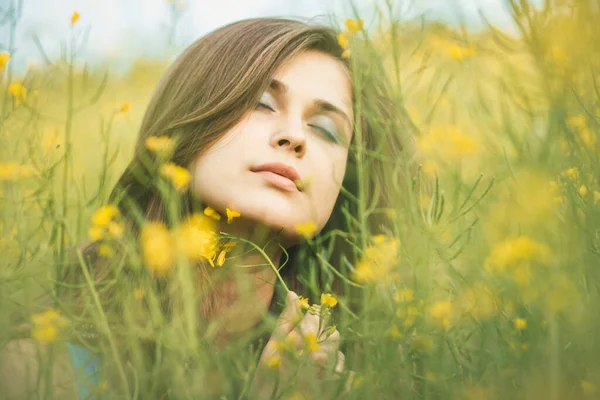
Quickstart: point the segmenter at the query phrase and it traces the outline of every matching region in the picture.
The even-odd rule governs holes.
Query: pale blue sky
[[[164,57],[168,54],[174,54],[203,34],[227,23],[246,18],[262,16],[277,16],[311,18],[320,17],[323,22],[328,22],[327,15],[337,15],[340,19],[352,15],[349,0],[185,0],[175,32],[173,47],[168,45],[168,28],[170,17],[170,4],[165,0],[24,0],[22,14],[17,33],[13,69],[23,70],[27,63],[40,62],[41,58],[31,36],[37,34],[50,57],[54,58],[60,56],[61,44],[69,35],[71,13],[76,10],[82,15],[77,25],[78,29],[91,28],[87,45],[80,56],[93,65],[110,59],[112,69],[124,69],[137,57]],[[424,13],[431,18],[451,20],[462,19],[475,28],[481,26],[480,11],[490,20],[504,29],[510,29],[510,23],[504,0],[395,0],[396,12],[409,17]],[[367,22],[375,9],[376,4],[383,4],[383,0],[354,0]],[[6,49],[8,42],[7,26],[0,28],[0,50]],[[0,5],[5,8],[14,0],[0,0]]]

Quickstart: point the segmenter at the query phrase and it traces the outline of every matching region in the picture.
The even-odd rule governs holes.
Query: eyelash
[[[315,125],[309,124],[310,127],[325,135],[328,139],[337,144],[339,143],[337,137],[328,130],[319,126]],[[268,110],[272,112],[276,111],[270,106],[264,103],[260,102],[257,105],[257,107],[263,108]]]

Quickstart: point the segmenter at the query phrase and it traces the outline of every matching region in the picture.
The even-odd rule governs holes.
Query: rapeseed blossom
[[[169,179],[177,191],[182,192],[186,191],[190,182],[191,178],[189,171],[187,169],[170,162],[163,165],[160,170],[162,176]]]
[[[204,260],[208,260],[212,266],[217,253],[218,245],[218,239],[215,233],[215,224],[213,219],[201,214],[195,213],[186,219],[174,232],[176,242],[177,250],[181,252],[188,258],[195,261]],[[225,255],[220,256],[223,263]]]
[[[58,311],[52,308],[51,308],[43,312],[35,314],[31,317],[32,327],[32,337],[38,342],[44,344],[48,344],[56,342],[59,338],[61,331],[71,323]]]
[[[147,149],[157,154],[162,156],[166,156],[170,154],[173,150],[175,145],[174,141],[171,137],[165,136],[150,136],[145,139],[144,143]]]
[[[296,232],[298,233],[307,239],[313,238],[316,233],[318,227],[317,227],[316,223],[312,222],[308,222],[306,223],[297,224],[295,228],[296,228]]]
[[[221,219],[221,215],[214,209],[211,207],[206,206],[203,212],[204,214],[205,215],[217,221]]]
[[[228,225],[232,223],[234,218],[237,218],[241,216],[241,215],[239,212],[226,208],[227,221]]]
[[[387,276],[391,269],[399,260],[399,252],[400,243],[397,238],[387,237],[383,235],[378,235],[373,238],[373,244],[366,248],[360,260],[356,265],[352,275],[354,280],[363,283],[375,282],[380,280]]]
[[[175,250],[173,244],[172,236],[165,224],[158,222],[148,222],[141,228],[140,241],[142,258],[145,266],[155,275],[160,277],[165,276],[174,265],[176,257]]]
[[[331,308],[335,307],[336,304],[337,306],[337,300],[333,295],[328,293],[325,293],[321,295],[321,306],[326,306]]]

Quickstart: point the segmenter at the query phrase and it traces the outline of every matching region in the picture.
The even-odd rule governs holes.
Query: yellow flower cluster
[[[433,304],[430,310],[430,315],[441,323],[442,327],[446,328],[449,324],[449,318],[451,317],[453,309],[452,303],[448,300],[444,300],[442,301],[438,301]]]
[[[92,215],[92,225],[88,232],[88,236],[92,241],[111,240],[117,240],[123,237],[124,231],[123,224],[118,221],[119,211],[117,207],[109,204],[101,207]],[[97,250],[98,254],[104,257],[110,257],[113,253],[112,249],[109,244],[103,243],[99,245]]]
[[[337,37],[338,44],[344,49],[342,56],[344,58],[348,58],[351,56],[350,43],[349,37],[359,32],[363,29],[364,23],[362,19],[357,20],[351,19],[347,19],[345,22],[345,26],[346,30],[338,34]]]
[[[188,259],[194,261],[207,260],[212,267],[224,265],[227,253],[234,247],[235,243],[230,242],[220,246],[215,223],[212,218],[202,214],[196,213],[191,215],[172,231],[163,222],[148,222],[141,228],[140,241],[142,258],[146,267],[155,275],[163,277],[175,266],[177,254],[181,254]]]
[[[375,235],[372,240],[373,244],[366,248],[353,273],[353,279],[358,282],[365,283],[376,282],[385,278],[395,264],[399,262],[399,251],[400,243],[397,238],[389,237],[382,235]]]
[[[191,177],[189,171],[185,168],[177,165],[171,162],[170,162],[163,165],[160,170],[161,175],[166,178],[170,180],[170,181],[178,192],[184,192],[187,190]]]
[[[548,246],[525,236],[520,236],[506,239],[498,244],[492,251],[485,261],[485,269],[492,273],[498,273],[511,272],[515,281],[521,284],[526,284],[531,280],[531,264],[549,264],[551,261],[551,252]]]
[[[0,163],[0,181],[16,181],[34,176],[36,173],[35,169],[29,165],[23,165],[12,162],[5,163]]]
[[[31,333],[33,338],[40,343],[47,344],[57,341],[60,335],[61,330],[69,326],[70,325],[69,321],[56,310],[51,308],[41,313],[35,314],[30,318],[33,325]]]

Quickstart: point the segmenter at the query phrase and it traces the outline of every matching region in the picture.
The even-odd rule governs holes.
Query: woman
[[[283,384],[293,376],[291,369],[278,362],[283,358],[281,343],[289,343],[300,351],[306,345],[305,338],[312,335],[319,340],[309,357],[317,366],[317,375],[326,370],[344,375],[344,355],[339,351],[340,333],[330,324],[328,308],[302,313],[296,292],[285,293],[285,307],[274,324],[268,317],[278,304],[275,289],[280,269],[283,281],[304,296],[320,294],[307,292],[315,285],[300,279],[302,269],[311,266],[312,283],[320,282],[322,290],[335,288],[334,277],[343,275],[332,268],[339,263],[330,252],[326,261],[315,247],[302,247],[306,238],[337,240],[335,233],[348,230],[348,218],[366,205],[365,195],[386,185],[384,158],[401,150],[396,135],[376,137],[377,132],[408,132],[399,115],[401,108],[392,108],[382,80],[384,73],[377,65],[366,68],[347,56],[347,43],[341,46],[334,30],[287,19],[265,18],[242,21],[225,26],[197,40],[178,57],[161,81],[145,113],[133,159],[115,187],[110,202],[118,205],[120,217],[135,238],[152,221],[173,227],[188,215],[206,210],[215,220],[213,229],[240,240],[219,262],[223,268],[214,268],[205,260],[192,269],[177,268],[176,277],[149,275],[147,269],[121,267],[130,261],[122,247],[111,257],[101,254],[99,241],[87,247],[72,266],[64,269],[64,308],[80,314],[100,309],[111,334],[100,328],[86,336],[78,325],[67,351],[57,351],[52,387],[40,385],[39,392],[59,398],[82,398],[94,391],[85,382],[101,382],[97,376],[88,377],[99,365],[114,362],[114,375],[107,376],[107,385],[116,392],[138,392],[143,399],[161,392],[181,398],[227,392],[262,398],[285,389]],[[206,372],[207,366],[199,367],[200,388],[163,386],[155,381],[166,346],[150,333],[142,340],[127,335],[157,318],[186,332],[183,355],[197,353],[203,345],[215,354],[253,329],[267,335],[266,345],[254,338],[259,357],[251,379],[244,375],[242,388],[219,385],[219,373]],[[155,184],[153,168],[163,155],[150,151],[147,138],[166,138],[177,143],[168,156],[171,162],[190,171],[191,182],[176,210],[164,201],[174,189]],[[37,344],[23,339],[9,344],[3,364],[13,370],[9,395],[18,398],[26,391],[25,369],[38,369]],[[124,299],[142,280],[155,288],[159,296],[125,303]],[[369,162],[369,176],[356,169],[370,149],[382,156]],[[142,263],[151,266],[165,252],[154,252],[149,244]],[[189,376],[194,360],[181,363]],[[198,299],[191,310],[184,297]],[[352,253],[337,252],[337,257],[352,259]],[[88,285],[93,285],[99,296],[90,297]],[[381,196],[373,206],[380,206],[388,200]],[[162,314],[146,311],[154,305]],[[149,375],[138,373],[145,366]],[[382,221],[363,221],[376,225]]]

